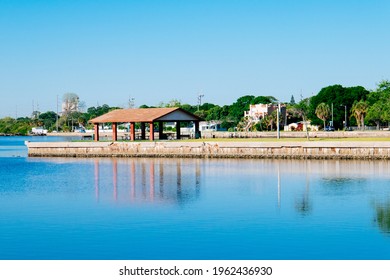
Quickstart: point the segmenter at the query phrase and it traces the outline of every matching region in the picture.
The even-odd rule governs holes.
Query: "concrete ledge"
[[[178,142],[26,142],[28,149],[28,155],[31,157],[176,157],[199,158],[275,158],[298,159],[390,159],[390,142],[322,142],[318,141],[306,142],[197,142],[189,142]]]

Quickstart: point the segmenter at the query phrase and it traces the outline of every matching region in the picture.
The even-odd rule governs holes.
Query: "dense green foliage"
[[[378,129],[380,125],[390,123],[390,81],[382,81],[378,86],[378,88],[374,91],[370,92],[367,99],[368,109],[366,119],[368,121],[374,122],[377,125]]]
[[[18,135],[26,135],[30,129],[31,125],[30,123],[30,119],[26,118],[19,118],[16,120],[12,118],[8,117],[1,119],[0,120],[0,133]]]
[[[356,120],[350,118],[351,114],[350,111],[354,102],[362,100],[366,100],[369,93],[365,88],[360,86],[354,87],[344,87],[340,85],[332,85],[334,86],[329,86],[322,89],[320,91],[317,95],[310,98],[310,102],[308,115],[308,119],[310,119],[313,124],[321,125],[323,121],[319,118],[317,116],[315,112],[317,107],[321,103],[326,103],[331,109],[333,103],[333,113],[334,125],[336,129],[343,129],[343,122],[345,118],[345,106],[347,106],[347,122],[348,126],[356,125]]]

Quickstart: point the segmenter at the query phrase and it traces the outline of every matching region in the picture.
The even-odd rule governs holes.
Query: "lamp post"
[[[331,103],[331,112],[332,120],[331,127],[334,128],[333,112],[333,103]]]
[[[344,106],[345,110],[345,115],[344,128],[346,131],[347,127],[347,105],[341,105],[339,106]]]
[[[277,139],[280,139],[280,122],[279,118],[280,110],[280,102],[278,103],[277,112]]]

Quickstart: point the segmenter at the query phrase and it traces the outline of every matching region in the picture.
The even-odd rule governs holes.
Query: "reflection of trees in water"
[[[312,208],[312,204],[310,200],[308,195],[304,194],[302,197],[302,198],[296,200],[295,203],[295,209],[300,213],[303,215],[307,215],[311,212]]]
[[[376,219],[375,219],[379,227],[384,233],[389,234],[390,234],[390,201],[385,204],[379,204],[375,205],[376,211]]]
[[[324,178],[322,179],[325,185],[335,187],[349,187],[356,184],[360,184],[365,182],[366,180],[363,178],[344,177],[336,177],[332,178]]]
[[[350,183],[355,180],[353,178],[343,177],[337,177],[333,178],[323,178],[323,182],[324,180],[325,184],[328,184],[332,186],[342,186],[350,184]]]
[[[310,181],[309,179],[310,173],[308,169],[308,168],[307,164],[305,167],[306,181],[305,186],[305,190],[300,198],[296,199],[295,202],[295,209],[301,214],[305,216],[311,213],[312,207],[313,209],[312,204],[310,198]]]
[[[322,179],[321,183],[322,189],[326,195],[335,196],[348,196],[360,193],[365,191],[366,181],[368,181],[364,178],[354,177],[337,177],[331,178],[327,177]]]
[[[295,209],[300,213],[303,215],[307,215],[310,214],[310,213],[313,208],[310,198],[310,184],[307,174],[306,177],[306,187],[304,192],[301,197],[295,200]]]

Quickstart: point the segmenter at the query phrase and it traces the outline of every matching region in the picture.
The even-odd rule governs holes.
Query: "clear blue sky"
[[[335,84],[350,86],[360,85],[372,90],[381,79],[390,79],[390,1],[385,0],[355,1],[338,0],[334,1],[242,0],[167,0],[89,1],[85,0],[37,1],[0,0],[0,117],[31,115],[33,101],[40,111],[56,110],[56,97],[68,92],[75,92],[89,107],[106,103],[112,106],[125,106],[130,96],[135,98],[136,107],[143,104],[153,105],[176,98],[185,103],[196,104],[199,91],[204,94],[203,101],[223,105],[232,103],[239,97],[247,94],[258,95],[272,95],[282,101],[289,101],[292,93],[298,101],[300,94],[306,97],[316,94],[323,87]]]

